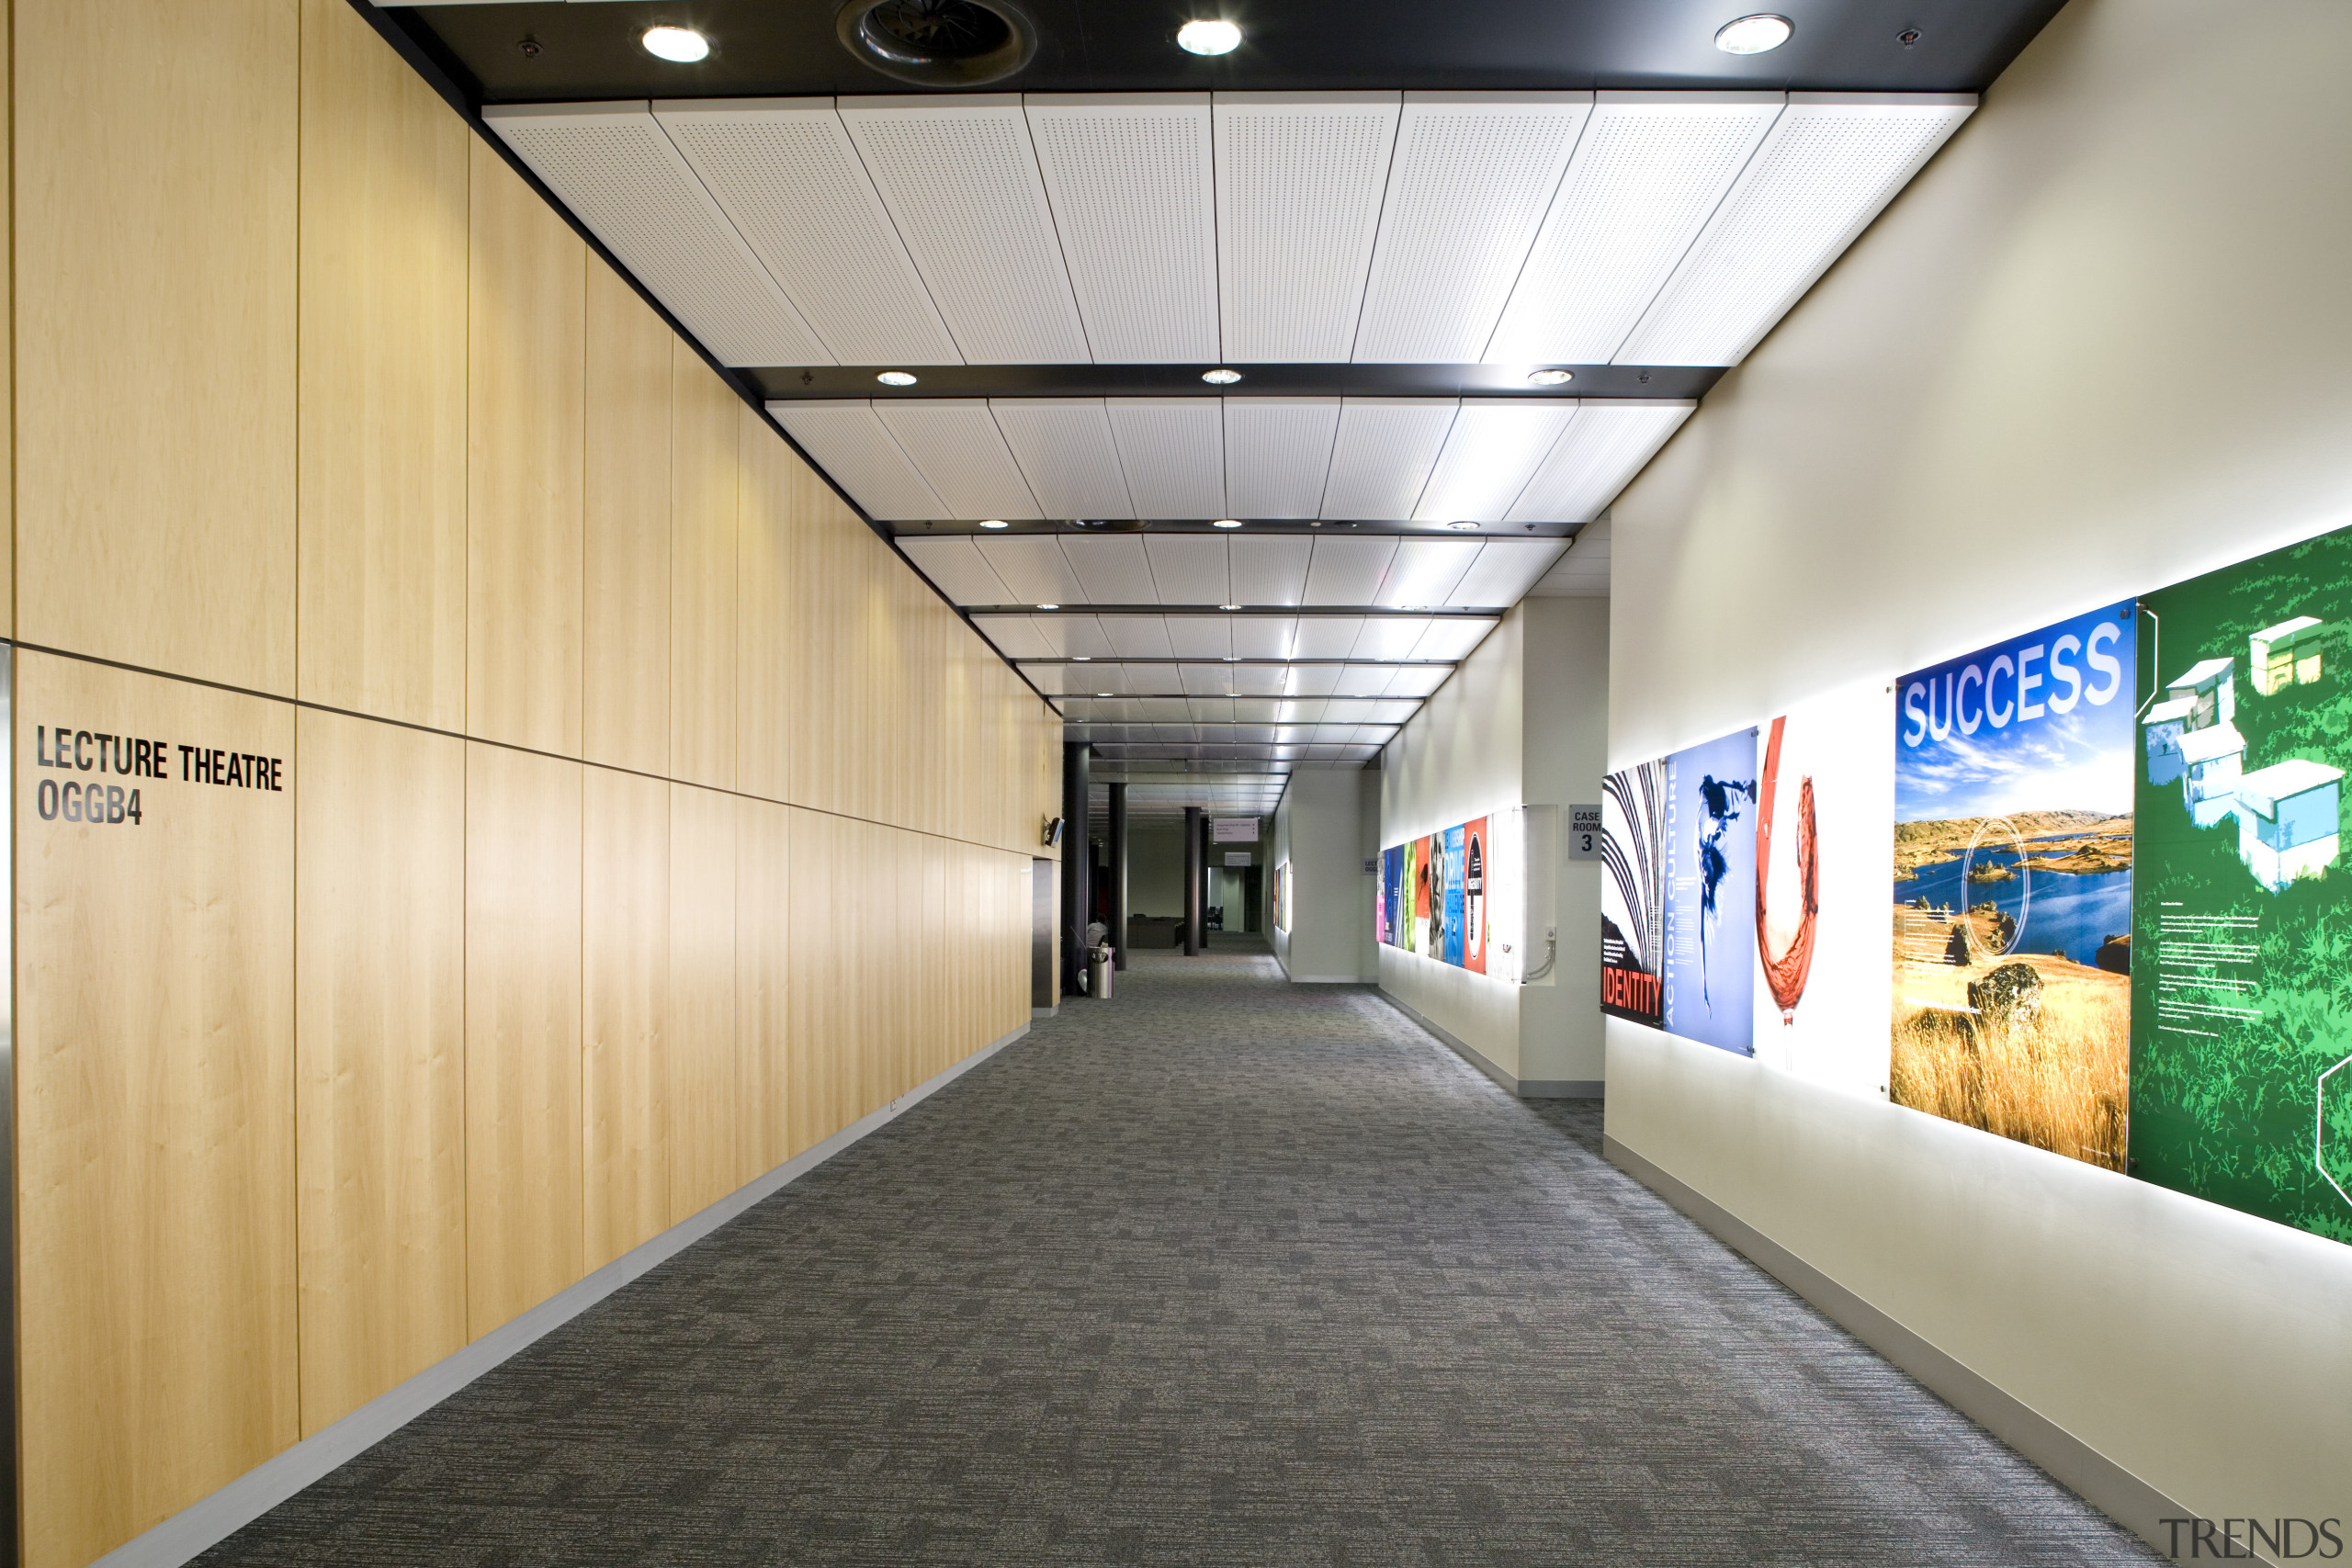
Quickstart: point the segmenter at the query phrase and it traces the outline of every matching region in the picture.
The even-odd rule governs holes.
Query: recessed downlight
[[[1177,30],[1176,42],[1188,52],[1203,56],[1218,56],[1232,52],[1243,39],[1240,28],[1231,21],[1220,18],[1197,18],[1186,22]]]
[[[1039,603],[1034,607],[1039,611],[1050,612],[1059,610],[1061,606],[1055,603]]]
[[[1233,519],[1214,520],[1212,526],[1218,529],[1229,530],[1240,528],[1243,525],[1241,521]]]
[[[1458,520],[1450,522],[1446,525],[1449,529],[1456,531],[1476,531],[1481,525],[1475,521]]]
[[[1240,656],[1224,656],[1223,661],[1229,662],[1240,662]]]
[[[1110,692],[1101,692],[1094,694],[1099,698],[1109,698],[1114,694]]]
[[[1072,656],[1074,662],[1088,662],[1091,661],[1091,656]]]
[[[1729,22],[1717,31],[1713,39],[1719,51],[1735,55],[1753,55],[1770,51],[1784,44],[1793,33],[1793,24],[1788,17],[1775,14],[1753,14]]]
[[[1203,373],[1201,379],[1205,383],[1221,386],[1234,384],[1243,378],[1241,372],[1227,367],[1216,367]]]
[[[663,25],[648,28],[641,37],[641,45],[650,53],[662,60],[676,63],[694,63],[705,60],[710,52],[708,41],[702,34],[691,28]]]
[[[1555,368],[1543,368],[1532,372],[1525,378],[1529,384],[1541,387],[1556,386],[1566,384],[1573,380],[1573,373],[1566,369]]]
[[[1224,604],[1219,606],[1220,610],[1227,612],[1238,612],[1243,607],[1238,604]]]
[[[991,519],[979,521],[978,526],[984,529],[994,530],[1002,530],[1009,527],[1009,524],[1003,520]]]
[[[896,388],[910,387],[917,384],[919,378],[911,373],[893,370],[878,373],[876,378],[880,384]]]

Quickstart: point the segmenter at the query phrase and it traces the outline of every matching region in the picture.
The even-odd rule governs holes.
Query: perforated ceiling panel
[[[1140,536],[1127,534],[1095,536],[1069,535],[1061,539],[1063,553],[1082,583],[1086,603],[1147,604],[1157,601],[1154,581]]]
[[[1526,592],[1558,558],[1566,545],[1558,539],[1488,541],[1447,597],[1447,605],[1463,608],[1508,607],[1517,604]]]
[[[944,518],[972,521],[987,518],[1035,519],[1042,515],[985,402],[976,400],[877,400],[874,405],[876,414],[927,479],[946,508]]]
[[[1285,616],[1234,616],[1230,628],[1234,655],[1243,659],[1285,660],[1293,656],[1296,622]]]
[[[1172,648],[1166,631],[1165,618],[1158,615],[1105,615],[1099,618],[1102,629],[1120,657],[1137,659],[1166,659],[1173,657]]]
[[[492,107],[484,109],[484,119],[713,355],[730,367],[831,363],[831,357],[662,131],[644,102]]]
[[[1225,616],[1186,615],[1166,616],[1166,629],[1176,658],[1182,659],[1224,659],[1233,654],[1230,619]]]
[[[1397,540],[1392,536],[1369,536],[1358,538],[1322,537],[1316,540],[1304,602],[1310,605],[1364,605],[1375,603],[1379,587],[1396,553]]]
[[[1136,516],[1159,520],[1204,521],[1227,516],[1223,423],[1219,399],[1188,398],[1106,400],[1106,405]]]
[[[834,358],[850,365],[950,365],[962,360],[830,99],[658,101],[651,107],[657,119]]]
[[[1199,605],[1220,604],[1230,602],[1227,541],[1215,536],[1148,535],[1145,541],[1160,604]]]
[[[1345,399],[1319,516],[1333,520],[1396,521],[1410,519],[1460,406],[1455,399]]]
[[[983,538],[978,547],[1012,597],[1007,602],[1035,604],[1084,603],[1084,589],[1060,550],[1058,540],[1050,534]]]
[[[1018,96],[976,96],[842,98],[840,114],[926,286],[966,359],[974,364],[1085,364],[1091,357]]]
[[[1218,270],[1225,357],[1241,363],[1341,362],[1350,356],[1377,227],[1400,103],[1397,93],[1299,93],[1295,94],[1218,94],[1215,99]]]
[[[867,400],[769,402],[766,410],[831,479],[848,491],[872,518],[892,521],[936,519],[945,514],[943,503],[876,416]]]
[[[1498,623],[1495,620],[1447,617],[1433,620],[1425,633],[1413,646],[1409,657],[1420,660],[1461,660],[1467,657]]]
[[[1974,109],[1974,96],[1884,96],[1797,94],[1618,356],[1621,360],[1660,365],[1737,365]]]
[[[1224,399],[1227,500],[1238,518],[1302,519],[1318,516],[1340,411],[1339,398]]]
[[[1484,523],[1501,521],[1576,410],[1567,400],[1464,400],[1415,513],[1419,520],[1435,522],[1467,520]]]
[[[1102,399],[1045,399],[991,400],[990,408],[1045,516],[1064,519],[1132,519],[1135,515]]]
[[[1609,363],[1718,203],[1781,109],[1781,95],[1731,93],[1643,94],[1602,92],[1484,358],[1488,364]]]
[[[1115,657],[1115,649],[1094,617],[1086,615],[1047,615],[1034,616],[1038,632],[1056,656],[1107,662]],[[1089,678],[1080,672],[1080,681]]]
[[[1514,503],[1506,520],[1515,523],[1572,523],[1596,517],[1633,479],[1697,407],[1694,401],[1663,400],[1584,400],[1575,416]]]
[[[1382,586],[1378,603],[1399,609],[1443,605],[1482,548],[1476,541],[1407,539],[1402,541]]]
[[[1029,616],[1023,615],[973,616],[973,626],[1006,657],[1017,660],[1053,657],[1051,646]]]
[[[1296,536],[1241,534],[1229,541],[1231,586],[1236,602],[1251,606],[1296,605],[1302,603],[1312,550],[1312,540]]]
[[[1094,356],[1104,363],[1210,363],[1219,358],[1210,99],[1207,95],[1030,95],[1025,100],[1027,118],[1070,277]]]
[[[1412,650],[1429,628],[1428,618],[1416,616],[1384,616],[1371,618],[1366,621],[1351,652],[1352,657],[1360,660],[1401,660],[1412,657]]]
[[[898,540],[900,547],[914,565],[956,604],[997,604],[1011,602],[1003,585],[969,538],[909,536]]]
[[[1478,359],[1489,340],[1592,107],[1591,94],[1408,93],[1406,96],[1353,358],[1359,362],[1462,363]]]
[[[1351,654],[1364,626],[1363,617],[1311,615],[1299,617],[1294,638],[1293,657],[1300,659],[1344,659]]]

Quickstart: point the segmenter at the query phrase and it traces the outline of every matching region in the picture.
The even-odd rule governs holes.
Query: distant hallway
[[[1139,953],[1109,1002],[1073,999],[1024,1040],[201,1558],[209,1564],[2108,1564],[2154,1562],[2145,1549],[1600,1158],[1598,1106],[1516,1102],[1361,987],[1287,986],[1255,939],[1231,936],[1201,958]]]

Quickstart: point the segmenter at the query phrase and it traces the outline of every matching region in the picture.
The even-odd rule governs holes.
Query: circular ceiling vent
[[[1007,0],[851,0],[837,16],[837,33],[844,47],[865,64],[898,80],[923,85],[970,85],[993,82],[1013,74],[1028,64],[1036,51],[1037,30],[1025,14]]]

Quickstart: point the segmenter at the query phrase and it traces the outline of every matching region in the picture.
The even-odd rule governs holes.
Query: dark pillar
[[[1063,833],[1061,842],[1061,954],[1062,994],[1065,999],[1080,995],[1079,983],[1086,963],[1083,938],[1091,891],[1091,855],[1089,829],[1090,748],[1086,742],[1066,742],[1064,748]]]
[[[1204,841],[1206,827],[1202,808],[1189,806],[1185,810],[1185,904],[1184,951],[1187,957],[1200,954],[1204,944],[1205,858]]]
[[[1127,968],[1128,901],[1126,785],[1123,783],[1108,784],[1109,911],[1107,919],[1114,952],[1114,968]]]

